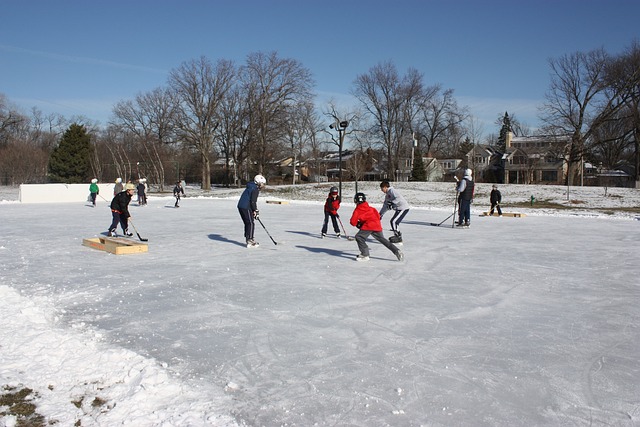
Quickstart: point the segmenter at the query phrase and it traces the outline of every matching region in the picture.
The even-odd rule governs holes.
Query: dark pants
[[[340,229],[338,225],[337,215],[334,215],[329,212],[325,211],[324,214],[324,221],[322,229],[322,233],[325,234],[327,233],[328,225],[329,218],[331,218],[333,227],[336,234],[340,233]]]
[[[398,228],[400,224],[409,211],[409,209],[404,209],[406,210],[396,210],[390,221],[391,229],[397,236],[399,229]]]
[[[244,224],[244,236],[246,240],[250,240],[254,239],[255,224],[254,219],[253,213],[250,209],[246,209],[238,208],[239,212]]]
[[[174,206],[177,207],[179,207],[180,196],[178,193],[176,196],[175,194],[176,201]]]
[[[115,231],[119,223],[120,224],[122,229],[126,234],[128,227],[128,218],[118,212],[116,212],[112,211],[112,222],[109,231]]]
[[[365,240],[370,236],[382,244],[395,254],[398,255],[399,249],[387,239],[384,236],[382,231],[360,230],[355,234],[355,239],[358,245],[361,255],[365,256],[369,256],[369,248]]]
[[[471,199],[466,199],[460,198],[459,201],[459,223],[469,223],[470,221],[470,213]]]
[[[91,193],[91,201],[94,206],[96,205],[96,201],[97,193]]]
[[[493,215],[495,209],[497,208],[497,211],[499,215],[502,215],[502,213],[500,205],[497,203],[492,203],[491,208],[489,214],[489,215]]]

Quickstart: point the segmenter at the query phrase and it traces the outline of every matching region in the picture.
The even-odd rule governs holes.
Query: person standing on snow
[[[354,198],[356,205],[349,224],[359,229],[355,236],[360,252],[356,259],[358,261],[369,261],[369,248],[365,240],[371,236],[386,247],[395,254],[398,260],[402,261],[404,257],[403,253],[392,243],[384,237],[379,213],[376,209],[370,206],[366,201],[366,195],[363,193],[357,193]]]
[[[500,217],[502,216],[502,213],[500,205],[501,199],[501,194],[498,188],[495,184],[492,186],[492,190],[490,194],[490,200],[491,206],[489,214],[489,217],[493,215],[495,209],[497,208],[497,211]]]
[[[113,195],[115,196],[121,192],[124,191],[124,186],[122,182],[122,178],[120,178],[118,177],[115,182],[114,189],[114,193]]]
[[[182,186],[180,181],[178,181],[175,186],[173,190],[173,194],[176,199],[176,201],[174,207],[178,208],[179,207],[180,195],[184,196],[185,195],[184,190]]]
[[[326,236],[328,229],[328,224],[329,218],[331,218],[332,224],[337,237],[340,238],[340,229],[338,225],[338,220],[339,216],[337,212],[340,206],[340,198],[338,194],[338,188],[334,186],[330,190],[327,198],[324,205],[324,219],[323,226],[321,231],[321,235],[323,238]]]
[[[90,196],[93,207],[97,206],[96,205],[96,200],[97,196],[99,193],[99,187],[97,184],[98,180],[95,178],[91,180],[90,189]]]
[[[389,238],[389,241],[395,244],[398,243],[402,243],[402,234],[398,228],[401,222],[409,211],[410,206],[402,195],[390,185],[389,181],[381,181],[380,187],[382,192],[385,193],[385,197],[382,208],[379,213],[381,220],[387,210],[396,210],[390,221],[391,229],[395,235]]]
[[[146,180],[147,179],[143,178],[138,180],[140,181],[139,182],[137,186],[138,202],[138,204],[142,206],[147,204],[146,199]]]
[[[474,183],[472,177],[472,169],[465,169],[463,179],[459,181],[456,190],[458,194],[459,212],[459,220],[456,226],[463,227],[470,227],[470,209],[474,194]]]
[[[128,232],[128,221],[131,216],[128,209],[128,206],[136,190],[135,186],[131,183],[126,183],[125,190],[117,194],[113,199],[111,203],[112,217],[112,222],[107,233],[109,237],[117,237],[116,229],[118,224],[120,224],[123,231],[124,235],[129,237],[134,234]]]
[[[255,176],[253,181],[247,183],[246,187],[239,200],[237,207],[244,224],[244,236],[246,240],[247,248],[259,247],[259,243],[254,240],[255,223],[254,220],[259,218],[259,211],[257,207],[257,201],[260,191],[266,184],[266,178],[259,174]]]

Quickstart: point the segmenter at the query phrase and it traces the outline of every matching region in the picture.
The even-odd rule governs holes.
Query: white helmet
[[[470,169],[466,169],[464,173],[464,176],[468,176],[471,177],[472,175],[472,170]]]
[[[266,180],[264,176],[260,174],[259,174],[254,177],[254,182],[259,185],[266,185]]]
[[[121,183],[122,182],[122,178],[117,178],[116,181],[116,183]]]

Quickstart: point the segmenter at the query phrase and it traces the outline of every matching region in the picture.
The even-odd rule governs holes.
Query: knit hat
[[[91,180],[91,183],[96,183],[99,181],[95,178]]]

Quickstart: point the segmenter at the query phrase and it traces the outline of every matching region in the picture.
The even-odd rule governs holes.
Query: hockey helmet
[[[470,169],[466,169],[464,172],[464,176],[466,176],[471,177],[472,175],[472,170]]]
[[[354,203],[358,204],[362,203],[366,201],[366,196],[364,193],[358,192],[354,197]]]
[[[339,191],[337,187],[334,186],[330,188],[330,193],[333,194],[338,194]]]
[[[254,182],[260,186],[266,185],[266,179],[263,175],[259,174],[254,177]]]

